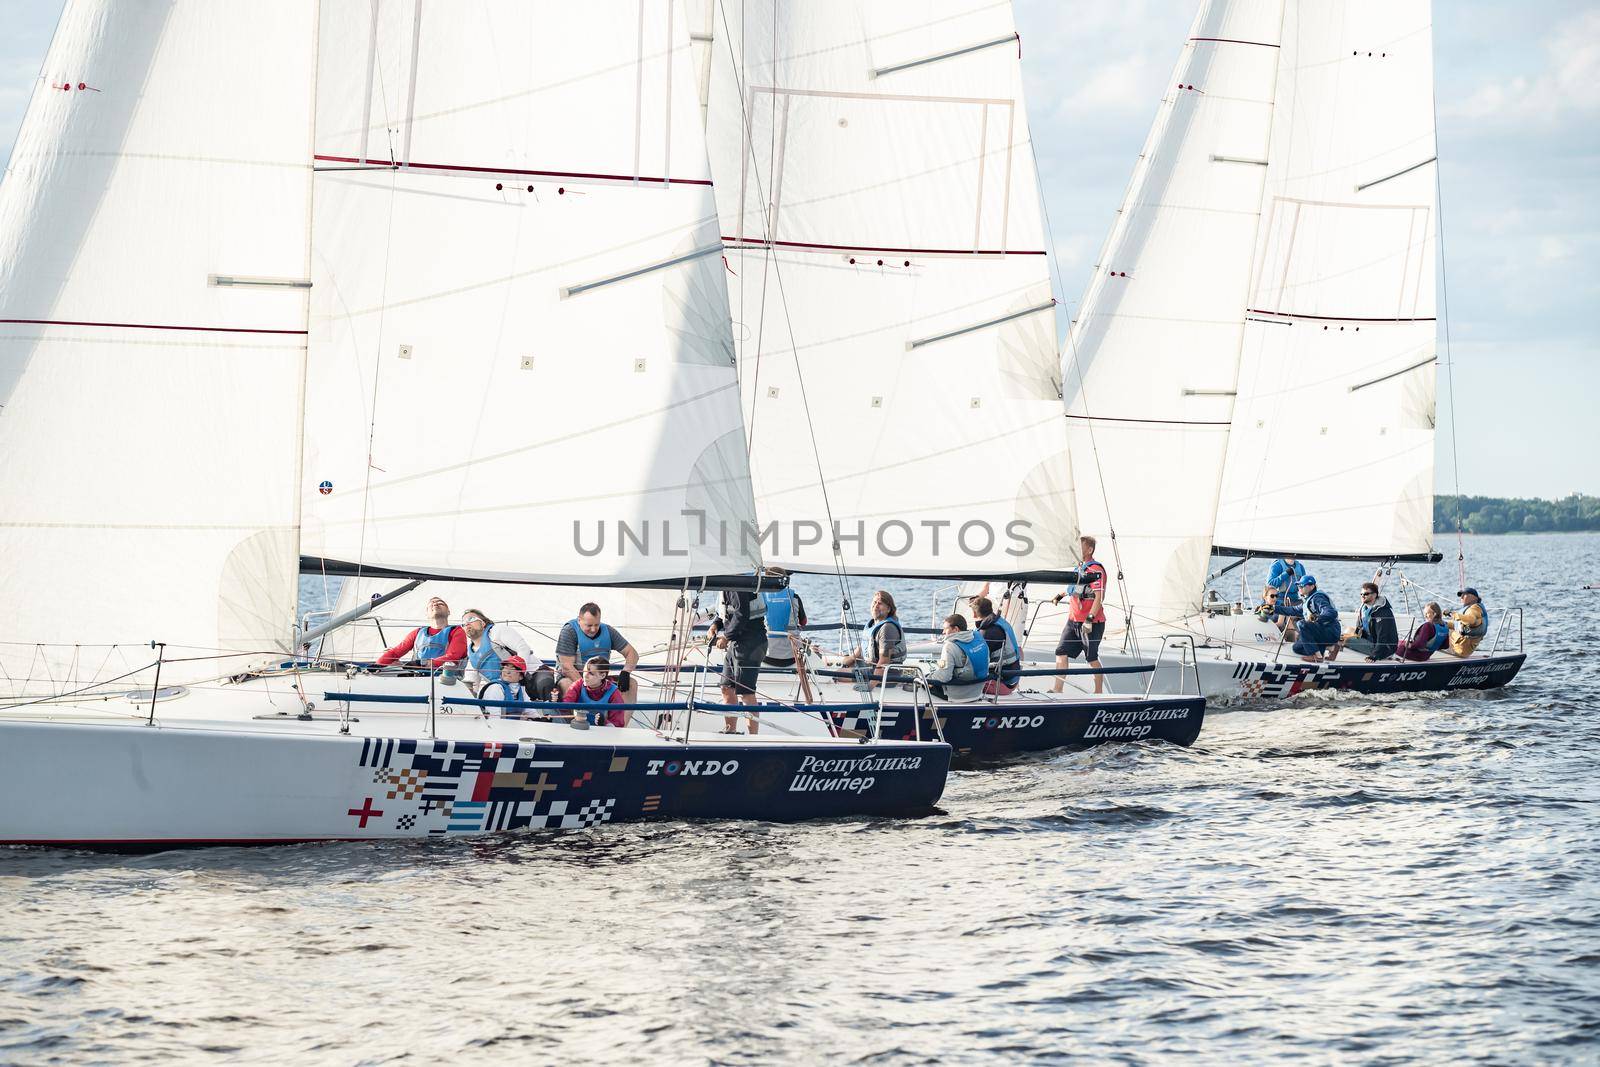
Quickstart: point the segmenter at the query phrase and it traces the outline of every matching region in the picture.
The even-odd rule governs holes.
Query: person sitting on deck
[[[1488,615],[1476,589],[1469,587],[1457,592],[1463,603],[1461,610],[1448,614],[1454,630],[1449,640],[1449,649],[1455,656],[1466,657],[1473,653],[1488,631]]]
[[[945,620],[943,629],[944,643],[939,663],[927,676],[930,692],[937,698],[954,701],[974,700],[983,694],[983,682],[989,677],[990,659],[989,647],[981,632],[968,631],[966,619],[959,614],[950,614]]]
[[[891,665],[903,663],[906,657],[906,645],[904,631],[896,616],[896,605],[893,597],[887,590],[878,590],[874,594],[871,606],[872,620],[862,631],[859,649],[841,660],[841,666],[848,668],[859,664],[872,667],[872,681],[883,681],[883,675]]]
[[[609,677],[610,663],[602,656],[595,656],[586,661],[581,681],[570,686],[565,693],[565,703],[586,706],[571,709],[572,722],[586,721],[591,725],[626,726],[628,717],[625,710],[603,710],[599,706],[589,710],[587,706],[594,705],[622,704],[627,702],[620,688]]]
[[[1303,617],[1298,626],[1298,638],[1292,647],[1294,652],[1307,662],[1319,662],[1325,658],[1331,660],[1337,657],[1340,634],[1338,613],[1328,595],[1319,590],[1313,576],[1307,575],[1300,579],[1298,590],[1301,596]]]
[[[1398,655],[1404,660],[1420,662],[1429,660],[1433,653],[1443,647],[1449,637],[1449,628],[1444,622],[1440,605],[1431,601],[1424,607],[1424,619],[1409,639],[1400,641],[1397,646]]]
[[[410,652],[411,656],[410,664],[431,669],[461,665],[467,658],[467,639],[464,629],[449,624],[450,609],[445,601],[434,596],[428,605],[432,625],[414,628],[403,640],[380,655],[376,665],[381,667],[394,665]]]
[[[1090,666],[1100,669],[1099,646],[1106,627],[1104,601],[1107,573],[1103,565],[1092,558],[1097,544],[1095,537],[1085,535],[1079,538],[1082,561],[1078,569],[1080,583],[1070,592],[1068,620],[1056,649],[1056,668],[1066,669],[1074,657],[1081,655]],[[1101,694],[1104,686],[1104,675],[1097,672],[1094,676],[1094,693]],[[1062,693],[1065,681],[1064,676],[1056,675],[1052,689],[1056,693]],[[1063,592],[1053,596],[1052,603],[1057,604],[1069,593]]]
[[[984,692],[992,694],[1007,695],[1014,691],[1021,679],[1020,642],[1011,624],[995,612],[991,598],[980,596],[971,601],[976,630],[984,636],[990,654],[991,678],[985,683]]]
[[[709,638],[717,648],[725,650],[724,670],[720,681],[724,704],[736,709],[740,703],[753,707],[759,703],[758,688],[762,662],[770,648],[765,619],[766,600],[756,592],[724,590],[721,595],[723,615],[712,620]],[[751,710],[746,731],[752,736],[759,732],[758,712]],[[737,734],[738,715],[726,715],[724,733]]]
[[[765,622],[769,643],[762,663],[770,667],[792,669],[799,662],[804,647],[799,629],[809,624],[803,601],[797,592],[787,587],[779,590],[760,593],[765,606]],[[808,674],[802,670],[798,675],[801,697],[807,704],[812,700]],[[787,573],[780,568],[767,568],[767,574],[781,579]]]
[[[1398,643],[1398,631],[1392,608],[1375,583],[1366,581],[1361,588],[1361,612],[1356,629],[1342,636],[1340,647],[1356,655],[1363,655],[1370,661],[1385,660],[1394,656]]]
[[[501,665],[509,656],[519,656],[526,662],[534,658],[526,639],[508,623],[496,623],[478,609],[469,609],[463,613],[463,625],[467,638],[468,682],[474,684],[492,682],[499,678]]]
[[[612,655],[620,654],[625,666],[618,675],[615,683],[626,701],[633,702],[637,700],[637,689],[631,673],[638,665],[639,653],[617,629],[601,621],[601,610],[598,604],[589,601],[581,606],[577,617],[564,623],[557,636],[555,650],[558,670],[563,688],[568,688],[582,680],[581,665],[598,656],[606,660],[609,668]]]

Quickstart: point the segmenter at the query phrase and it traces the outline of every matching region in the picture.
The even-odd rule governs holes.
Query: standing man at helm
[[[381,654],[377,662],[379,667],[394,665],[410,652],[412,658],[409,662],[419,667],[436,669],[447,666],[459,666],[467,657],[467,639],[463,628],[449,624],[450,609],[447,603],[435,596],[427,603],[431,624],[415,628],[401,641]]]
[[[601,608],[594,601],[582,605],[577,616],[563,625],[557,636],[555,651],[563,688],[584,684],[583,667],[598,656],[610,663],[613,655],[621,655],[625,667],[616,677],[615,685],[628,703],[636,702],[636,686],[631,673],[638,666],[639,654],[620,632],[601,620]]]
[[[1078,568],[1079,584],[1070,591],[1056,594],[1051,602],[1058,605],[1065,596],[1069,598],[1068,620],[1056,649],[1056,668],[1066,669],[1075,657],[1082,656],[1091,667],[1100,669],[1099,648],[1106,626],[1104,603],[1107,573],[1103,565],[1093,559],[1097,543],[1094,537],[1086,535],[1080,537],[1081,563]],[[1103,691],[1104,675],[1097,672],[1094,676],[1094,693],[1099,694]],[[1057,674],[1051,692],[1063,692],[1064,677]]]

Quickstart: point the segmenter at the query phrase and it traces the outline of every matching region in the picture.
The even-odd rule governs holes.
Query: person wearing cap
[[[499,678],[485,681],[477,691],[477,699],[526,702],[531,699],[524,685],[527,664],[523,656],[512,655],[500,660]],[[506,708],[495,709],[485,708],[486,713],[498,709],[503,716],[511,718],[523,717],[520,709]]]
[[[1291,648],[1303,661],[1314,662],[1336,659],[1340,640],[1339,615],[1330,598],[1318,588],[1314,576],[1307,574],[1297,583],[1302,603],[1299,609],[1301,618],[1298,627],[1298,638]]]
[[[1487,612],[1476,589],[1469,586],[1456,594],[1462,601],[1462,609],[1447,614],[1452,631],[1449,641],[1450,651],[1457,656],[1464,657],[1471,655],[1487,633],[1488,627]]]
[[[403,640],[380,655],[376,664],[381,667],[393,665],[411,653],[411,664],[432,669],[459,665],[467,659],[467,638],[464,629],[449,624],[450,608],[441,598],[435,597],[428,602],[429,616],[433,623],[413,629]]]
[[[500,666],[509,656],[519,656],[526,662],[534,658],[526,641],[518,631],[508,623],[496,623],[478,609],[468,609],[463,615],[463,626],[467,639],[467,657],[469,665],[469,684],[479,685],[500,679]]]

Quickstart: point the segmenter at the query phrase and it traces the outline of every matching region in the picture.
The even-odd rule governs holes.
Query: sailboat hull
[[[1423,662],[1397,661],[1370,662],[1360,658],[1343,658],[1330,662],[1310,663],[1293,659],[1251,658],[1247,649],[1235,649],[1232,658],[1206,655],[1203,648],[1198,658],[1199,685],[1205,698],[1220,703],[1276,701],[1314,690],[1345,691],[1372,695],[1497,688],[1510,683],[1524,665],[1526,654],[1519,652],[1459,658],[1442,654]],[[1170,656],[1155,673],[1152,692],[1195,692],[1195,664],[1178,665]],[[1112,689],[1137,687],[1143,692],[1145,675],[1109,675],[1107,680]],[[1134,665],[1140,661],[1131,655],[1104,653],[1103,662],[1108,667]]]
[[[1108,694],[1096,699],[1075,693],[1066,698],[1001,698],[998,702],[941,703],[915,710],[910,704],[886,704],[883,713],[883,736],[913,738],[913,715],[921,715],[921,736],[940,736],[952,746],[958,766],[999,757],[1066,748],[1082,748],[1118,741],[1161,741],[1184,746],[1192,745],[1202,729],[1206,703],[1201,697],[1133,697]],[[834,715],[835,725],[842,731],[868,731],[876,711]]]
[[[591,729],[576,743],[527,737],[528,723],[478,719],[470,727],[482,737],[428,738],[387,732],[340,736],[337,721],[167,726],[0,721],[0,843],[140,851],[207,845],[250,845],[313,841],[440,837],[527,829],[572,830],[608,823],[665,818],[734,818],[785,821],[850,816],[925,814],[933,809],[944,788],[952,750],[940,743],[670,741],[632,731]]]

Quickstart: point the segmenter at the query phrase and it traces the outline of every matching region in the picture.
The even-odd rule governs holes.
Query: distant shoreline
[[[1494,535],[1510,533],[1577,532],[1600,532],[1600,497],[1574,494],[1558,500],[1441,495],[1435,497],[1433,523],[1434,533],[1448,533],[1456,530],[1458,514],[1463,531],[1479,535]]]

